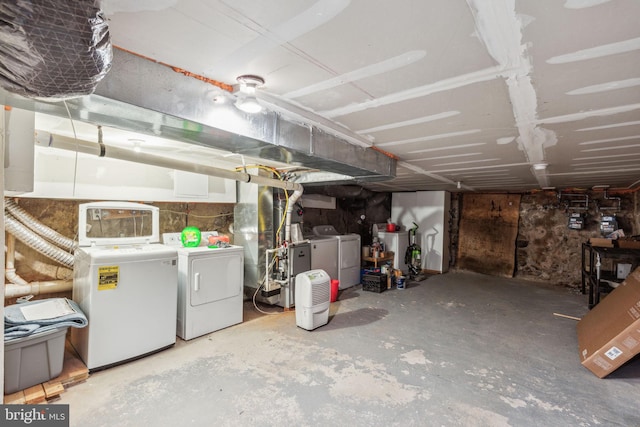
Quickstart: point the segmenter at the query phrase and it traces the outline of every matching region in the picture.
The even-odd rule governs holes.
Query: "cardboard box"
[[[617,287],[579,321],[577,325],[578,341],[581,363],[598,377],[603,378],[640,353],[640,268],[637,268]]]
[[[604,247],[613,247],[613,241],[612,239],[602,238],[595,238],[593,237],[589,239],[589,243],[593,246]]]
[[[617,247],[621,248],[632,249],[640,249],[640,241],[623,239],[617,239],[615,243]]]

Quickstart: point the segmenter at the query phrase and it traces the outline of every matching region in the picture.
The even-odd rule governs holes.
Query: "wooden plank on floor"
[[[67,341],[65,347],[65,352],[63,369],[60,375],[51,381],[59,381],[65,388],[84,381],[89,377],[88,367],[82,362],[74,348]]]
[[[50,381],[42,384],[45,394],[47,400],[57,397],[64,392],[65,388],[60,381]]]
[[[4,395],[4,404],[25,404],[26,402],[24,391],[20,391],[6,395]]]
[[[46,397],[43,386],[39,384],[28,388],[24,390],[25,403],[29,404],[33,404],[42,403],[46,402]]]

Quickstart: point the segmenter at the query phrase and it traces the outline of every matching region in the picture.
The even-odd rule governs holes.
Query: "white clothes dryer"
[[[178,294],[176,328],[176,335],[185,340],[189,340],[243,322],[243,316],[244,254],[242,246],[216,247],[208,247],[208,236],[216,232],[206,231],[201,233],[201,244],[197,247],[183,247],[180,233],[163,233],[163,244],[176,249],[178,253]]]

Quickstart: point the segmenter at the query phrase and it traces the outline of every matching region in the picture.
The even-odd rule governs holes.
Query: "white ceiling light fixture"
[[[258,76],[252,75],[242,75],[236,78],[239,84],[239,89],[235,106],[242,111],[249,113],[257,113],[261,111],[263,107],[258,101],[255,95],[257,87],[264,84],[264,79]]]
[[[542,171],[547,169],[548,165],[547,163],[535,163],[537,164],[533,164],[533,169],[537,171]]]

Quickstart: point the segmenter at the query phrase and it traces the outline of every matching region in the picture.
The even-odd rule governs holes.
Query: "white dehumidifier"
[[[330,302],[330,277],[324,270],[318,269],[300,273],[296,275],[295,284],[295,301],[296,323],[298,327],[309,330],[315,329],[328,323],[328,319]]]

